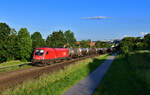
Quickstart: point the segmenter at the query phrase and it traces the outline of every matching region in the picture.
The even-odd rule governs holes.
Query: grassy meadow
[[[117,56],[113,63],[112,64],[105,77],[104,78],[104,79],[94,93],[94,95],[150,95],[150,59],[150,51],[137,51],[133,52],[130,52],[128,56],[125,56],[121,54]]]
[[[98,57],[86,59],[86,60],[79,61],[75,64],[70,64],[72,65],[67,66],[62,70],[48,74],[41,76],[40,79],[36,80],[31,80],[27,82],[23,83],[24,84],[17,87],[12,90],[11,89],[4,91],[6,92],[1,93],[1,95],[59,95],[63,93],[67,90],[72,86],[78,82],[82,79],[89,74],[100,65],[103,61],[107,59],[109,55],[107,54],[106,54]]]

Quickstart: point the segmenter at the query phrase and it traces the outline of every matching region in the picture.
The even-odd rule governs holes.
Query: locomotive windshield
[[[35,50],[35,55],[39,55],[40,56],[44,54],[44,50]]]

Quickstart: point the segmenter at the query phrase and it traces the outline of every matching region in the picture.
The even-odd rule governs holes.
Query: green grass
[[[76,64],[72,64],[68,66],[67,66],[62,70],[49,74],[41,76],[40,79],[36,80],[32,80],[24,83],[24,84],[19,86],[12,90],[8,90],[2,93],[2,95],[59,95],[66,91],[68,89],[73,85],[80,81],[82,79],[90,73],[95,69],[105,60],[106,60],[109,55],[103,55],[95,58],[91,58],[81,61],[77,62]]]
[[[94,93],[94,95],[150,95],[150,59],[150,52],[148,51],[137,51],[129,53],[129,56],[119,55],[116,58],[112,64],[108,72],[104,78],[102,82],[99,86]]]
[[[24,65],[20,66],[15,66],[7,68],[1,69],[0,70],[0,74],[5,73],[3,72],[8,72],[21,69],[31,67],[31,65]],[[22,62],[18,60],[14,60],[14,61],[5,62],[0,64],[0,68],[3,67],[14,65],[21,64],[25,63],[26,62]]]
[[[12,61],[5,62],[0,64],[0,67],[5,66],[14,65],[24,63],[18,60],[14,60]]]

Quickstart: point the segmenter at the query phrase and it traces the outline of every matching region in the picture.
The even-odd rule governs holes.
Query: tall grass
[[[5,66],[13,65],[18,64],[24,63],[18,60],[14,60],[12,61],[5,62],[0,64],[0,67]]]
[[[150,77],[150,52],[140,51],[136,51],[134,52],[130,52],[128,56],[120,55],[118,55],[114,62],[112,64],[108,72],[104,78],[104,79],[100,85],[96,90],[94,94],[95,95],[150,95],[150,81],[149,83]]]
[[[78,63],[67,66],[62,70],[45,75],[41,76],[40,79],[36,80],[31,80],[27,82],[26,82],[22,85],[19,86],[12,90],[8,90],[2,93],[2,95],[59,95],[61,94],[73,85],[75,84],[86,76],[99,66],[108,56],[109,55],[104,55],[94,58],[92,58],[77,62]]]

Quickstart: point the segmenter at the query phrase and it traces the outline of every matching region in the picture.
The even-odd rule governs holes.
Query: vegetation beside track
[[[129,52],[129,54],[125,56],[125,55],[122,54],[118,55],[112,64],[106,75],[100,85],[96,90],[94,94],[95,95],[149,95],[150,93],[150,81],[149,83],[150,77],[150,51],[135,51],[133,52]]]
[[[15,65],[25,63],[18,60],[14,60],[12,61],[5,62],[0,64],[0,67],[5,66]]]
[[[25,68],[31,67],[31,65],[23,65],[19,66],[19,64],[22,64],[26,62],[22,62],[18,60],[13,60],[15,61],[11,61],[5,62],[0,64],[0,74],[6,72],[17,70]],[[2,68],[4,67],[8,67],[9,68]],[[13,67],[13,65],[14,65],[14,66]],[[10,66],[11,67],[9,67],[9,66]]]
[[[106,60],[109,55],[107,54],[106,54],[98,57],[86,59],[87,60],[80,61],[76,64],[72,64],[68,66],[67,66],[62,70],[41,76],[40,79],[36,80],[31,80],[27,82],[26,82],[18,87],[17,87],[12,90],[8,90],[2,93],[2,95],[59,95],[61,94],[73,85],[82,79],[90,73],[95,69],[105,60]]]

